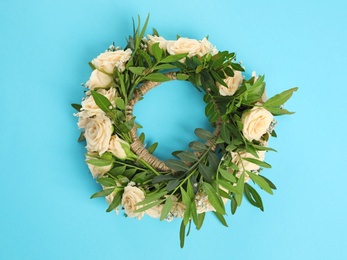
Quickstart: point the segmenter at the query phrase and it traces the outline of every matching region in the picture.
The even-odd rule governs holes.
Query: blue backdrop
[[[261,1],[207,0],[146,1],[36,0],[1,0],[0,5],[0,80],[1,96],[0,151],[0,259],[160,259],[295,259],[342,259],[347,242],[345,186],[347,179],[345,163],[346,149],[346,126],[345,101],[347,93],[345,74],[347,65],[346,2],[339,0],[306,0]],[[267,154],[267,161],[274,167],[264,172],[279,187],[273,196],[263,193],[265,213],[245,202],[236,215],[227,217],[229,228],[224,227],[210,214],[201,231],[192,230],[184,249],[179,248],[179,220],[168,223],[146,217],[141,221],[105,212],[107,205],[103,199],[89,200],[90,195],[100,188],[91,177],[84,162],[84,145],[76,142],[79,133],[70,103],[79,103],[84,94],[80,84],[89,78],[90,70],[87,63],[114,42],[124,47],[126,37],[132,33],[132,17],[151,15],[149,28],[155,27],[166,39],[174,39],[177,35],[199,39],[209,35],[209,39],[220,50],[235,51],[248,71],[256,70],[260,74],[266,74],[268,96],[298,85],[300,89],[286,105],[287,109],[297,111],[294,116],[278,118],[277,139],[269,144],[280,152]],[[165,83],[149,93],[136,107],[135,113],[149,139],[160,143],[158,155],[166,159],[172,150],[184,148],[193,137],[194,127],[206,125],[201,97],[194,89],[182,83]]]

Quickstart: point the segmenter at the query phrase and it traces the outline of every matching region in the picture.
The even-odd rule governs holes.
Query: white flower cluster
[[[80,112],[75,115],[79,117],[78,123],[78,127],[84,129],[84,134],[87,145],[86,147],[89,155],[94,155],[96,154],[100,156],[106,152],[110,152],[116,157],[120,159],[125,159],[127,156],[127,150],[129,150],[129,144],[113,133],[113,123],[97,105],[90,91],[86,91],[86,97],[82,100]],[[111,86],[113,79],[112,75],[114,68],[121,72],[125,69],[125,64],[130,58],[132,53],[130,49],[124,50],[115,49],[114,51],[107,51],[99,55],[97,58],[93,59],[92,63],[95,67],[91,74],[90,79],[87,81],[86,86],[90,90],[94,90],[107,97],[113,106],[115,106],[115,99],[117,96],[115,88]],[[102,176],[112,168],[112,164],[105,166],[97,166],[90,164],[87,164],[94,178],[97,178]],[[87,155],[86,159],[88,160],[92,158]]]

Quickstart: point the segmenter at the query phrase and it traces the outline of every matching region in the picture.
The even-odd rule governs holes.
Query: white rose
[[[108,88],[110,84],[111,84],[113,80],[112,76],[111,76],[100,71],[96,69],[91,73],[90,79],[86,82],[86,87],[92,90],[98,89],[101,88]]]
[[[116,157],[120,159],[123,159],[127,158],[127,151],[131,150],[130,149],[130,147],[128,143],[120,138],[116,135],[115,135],[111,137],[109,144],[108,151],[109,151]]]
[[[217,82],[217,84],[216,84],[219,89],[219,93],[223,96],[232,96],[236,92],[243,81],[243,77],[241,71],[236,71],[235,69],[234,74],[234,76],[233,77],[227,76],[226,79],[223,80],[226,84],[229,87],[226,87]]]
[[[232,163],[238,166],[239,170],[236,174],[236,177],[239,178],[243,172],[244,170],[249,171],[253,171],[257,172],[260,168],[260,166],[258,165],[245,160],[241,160],[244,158],[249,158],[256,159],[260,161],[264,161],[265,155],[265,151],[257,151],[259,158],[256,157],[250,153],[246,152],[248,151],[245,151],[237,153],[235,152],[231,152],[232,159]],[[248,174],[246,172],[245,174],[245,182],[248,182],[250,178]]]
[[[146,214],[153,218],[158,218],[162,215],[161,214],[163,208],[163,204],[161,204],[154,207],[152,207],[144,212],[146,213]]]
[[[89,95],[82,101],[81,106],[82,104],[81,112],[78,113],[78,116],[84,118],[91,117],[100,114],[104,114],[104,113],[98,106],[95,102],[95,101],[92,95]],[[97,90],[97,92],[98,92],[108,98],[108,99],[111,103],[111,104],[115,105],[114,99],[116,96],[116,92],[115,88],[110,88],[109,90],[101,89]]]
[[[142,201],[145,197],[144,192],[140,189],[136,187],[128,186],[124,188],[124,192],[122,196],[122,201],[121,203],[124,209],[127,216],[130,217],[135,217],[139,219],[143,218],[144,212],[135,213],[134,211],[142,207],[140,206],[141,207],[136,206],[136,204]]]
[[[78,120],[78,124],[77,122],[78,128],[85,128],[89,121],[89,118],[87,117],[79,117]],[[79,116],[79,113],[73,115],[78,116]]]
[[[210,53],[213,56],[217,54],[218,52],[218,51],[215,46],[213,46],[211,42],[208,41],[206,37],[200,41],[201,47],[200,52],[197,54],[200,56],[202,56],[206,54],[206,53]]]
[[[260,107],[253,107],[252,109],[247,111],[243,113],[241,120],[242,120],[243,126],[242,132],[246,139],[250,141],[255,140],[260,140],[260,139],[267,131],[269,129],[270,125],[274,118],[272,114],[269,111],[264,108]]]
[[[101,177],[106,173],[110,171],[113,165],[111,162],[109,165],[103,166],[97,166],[87,163],[87,165],[93,177],[93,178],[97,178]],[[86,159],[87,160],[93,159],[92,158],[87,156]]]
[[[92,63],[97,69],[109,74],[113,74],[113,71],[115,67],[116,67],[119,72],[120,72],[124,71],[126,62],[130,59],[132,52],[130,49],[126,49],[125,51],[121,50],[111,51],[107,51],[101,54],[96,58],[92,60]]]
[[[165,51],[166,51],[167,47],[167,45],[168,41],[163,38],[164,37],[152,35],[147,35],[148,41],[147,43],[151,51],[151,45],[156,44],[154,43],[159,43],[159,47]]]
[[[86,139],[87,145],[86,147],[89,152],[98,152],[100,155],[107,151],[113,130],[113,127],[110,119],[107,117],[103,115],[98,115],[93,118],[90,118],[85,128],[85,132],[84,134]]]
[[[187,57],[190,57],[195,56],[199,54],[201,50],[201,43],[197,40],[193,39],[183,38],[182,37],[175,41],[168,41],[167,44],[167,52],[172,55],[180,54],[184,53],[188,53]]]

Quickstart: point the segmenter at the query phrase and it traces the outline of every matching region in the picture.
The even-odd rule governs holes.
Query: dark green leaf
[[[209,167],[205,165],[202,163],[200,163],[199,166],[199,171],[200,173],[203,177],[205,181],[210,182],[212,181],[213,170]]]
[[[95,102],[100,109],[106,113],[107,113],[111,112],[112,106],[111,102],[106,97],[99,93],[93,90],[91,90],[91,93],[93,97]]]
[[[103,190],[102,190],[93,194],[91,197],[91,199],[94,198],[100,197],[104,197],[109,195],[116,189],[112,188],[108,188]]]
[[[162,175],[156,176],[152,179],[152,183],[154,184],[170,180],[174,180],[178,178],[177,177],[170,174],[168,175]]]
[[[196,128],[194,132],[196,136],[200,138],[201,140],[205,140],[206,141],[211,139],[214,138],[214,135],[210,132],[207,130],[200,128]]]
[[[178,186],[180,181],[179,179],[177,179],[169,181],[166,188],[168,192],[172,191]]]
[[[234,215],[237,209],[237,203],[234,197],[232,197],[231,202],[231,213]]]
[[[226,124],[227,123],[223,123],[221,127],[220,136],[228,145],[230,142],[230,133],[228,128]]]
[[[136,206],[138,206],[148,204],[154,201],[159,199],[168,193],[167,192],[167,191],[163,189],[163,190],[157,192],[151,195],[147,196],[146,196],[144,200],[136,204]]]
[[[275,183],[273,183],[267,178],[261,175],[258,176],[260,176],[266,181],[267,181],[269,185],[271,188],[271,189],[275,190],[278,188],[273,184]]]
[[[153,143],[148,149],[147,149],[149,153],[151,153],[152,154],[156,149],[158,145],[158,142]]]
[[[81,111],[82,106],[79,104],[71,104],[72,107],[79,112]]]
[[[206,150],[207,149],[206,145],[202,143],[197,141],[194,141],[190,143],[189,146],[192,150],[199,152],[202,152]]]
[[[120,205],[121,204],[122,194],[121,192],[117,192],[108,208],[107,208],[106,212],[110,212]]]
[[[242,173],[237,182],[236,188],[237,188],[239,192],[234,194],[234,197],[237,203],[237,206],[240,206],[242,202],[243,195],[244,189],[244,179],[245,173]]]
[[[185,171],[189,169],[189,167],[181,161],[172,159],[169,159],[164,162],[166,166],[173,170],[180,171]]]
[[[264,209],[261,197],[260,196],[254,188],[252,187],[247,183],[245,183],[244,192],[245,195],[248,200],[253,206],[257,207],[263,211],[264,211]]]
[[[177,154],[178,159],[179,157],[182,161],[187,162],[194,162],[198,161],[198,157],[193,153],[189,151],[184,151]]]
[[[84,140],[85,140],[85,136],[84,135],[85,131],[82,131],[80,134],[80,135],[77,141],[80,142]]]
[[[220,159],[217,155],[217,154],[211,151],[208,154],[209,167],[211,167],[214,172],[216,172],[220,161]]]
[[[207,103],[205,110],[205,114],[207,117],[211,116],[214,111],[215,111],[214,104],[215,103],[209,102],[211,103]]]
[[[224,226],[228,227],[227,223],[223,215],[222,215],[217,212],[213,212],[218,219]]]

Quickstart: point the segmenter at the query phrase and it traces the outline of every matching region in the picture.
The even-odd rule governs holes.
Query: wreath
[[[166,40],[153,28],[153,34],[145,36],[149,16],[142,29],[138,18],[138,26],[133,35],[128,38],[126,47],[122,49],[113,45],[89,63],[93,71],[85,86],[87,90],[81,104],[73,104],[78,118],[78,127],[82,129],[79,141],[86,140],[86,162],[92,175],[103,188],[90,198],[105,197],[109,204],[107,212],[123,208],[126,216],[141,219],[144,215],[169,221],[175,218],[182,218],[180,230],[180,244],[183,248],[185,236],[193,221],[198,230],[202,227],[206,212],[212,211],[221,223],[226,226],[226,204],[229,200],[232,215],[242,203],[243,195],[254,206],[264,211],[263,202],[256,189],[251,184],[255,184],[271,195],[276,187],[272,182],[261,174],[263,168],[271,168],[264,160],[265,152],[275,150],[267,146],[270,136],[276,137],[274,116],[293,114],[282,107],[298,88],[292,88],[270,98],[266,99],[264,76],[257,77],[253,72],[251,79],[245,79],[242,73],[244,69],[236,59],[235,53],[227,51],[218,51],[206,38],[199,40],[180,37],[175,40]],[[204,91],[205,113],[214,130],[213,132],[199,128],[195,130],[197,140],[192,141],[186,151],[176,151],[172,153],[175,158],[163,162],[153,155],[158,143],[146,144],[144,133],[137,135],[137,130],[140,126],[135,120],[133,109],[137,102],[144,98],[147,92],[161,83],[170,80],[188,81],[199,91]]]

